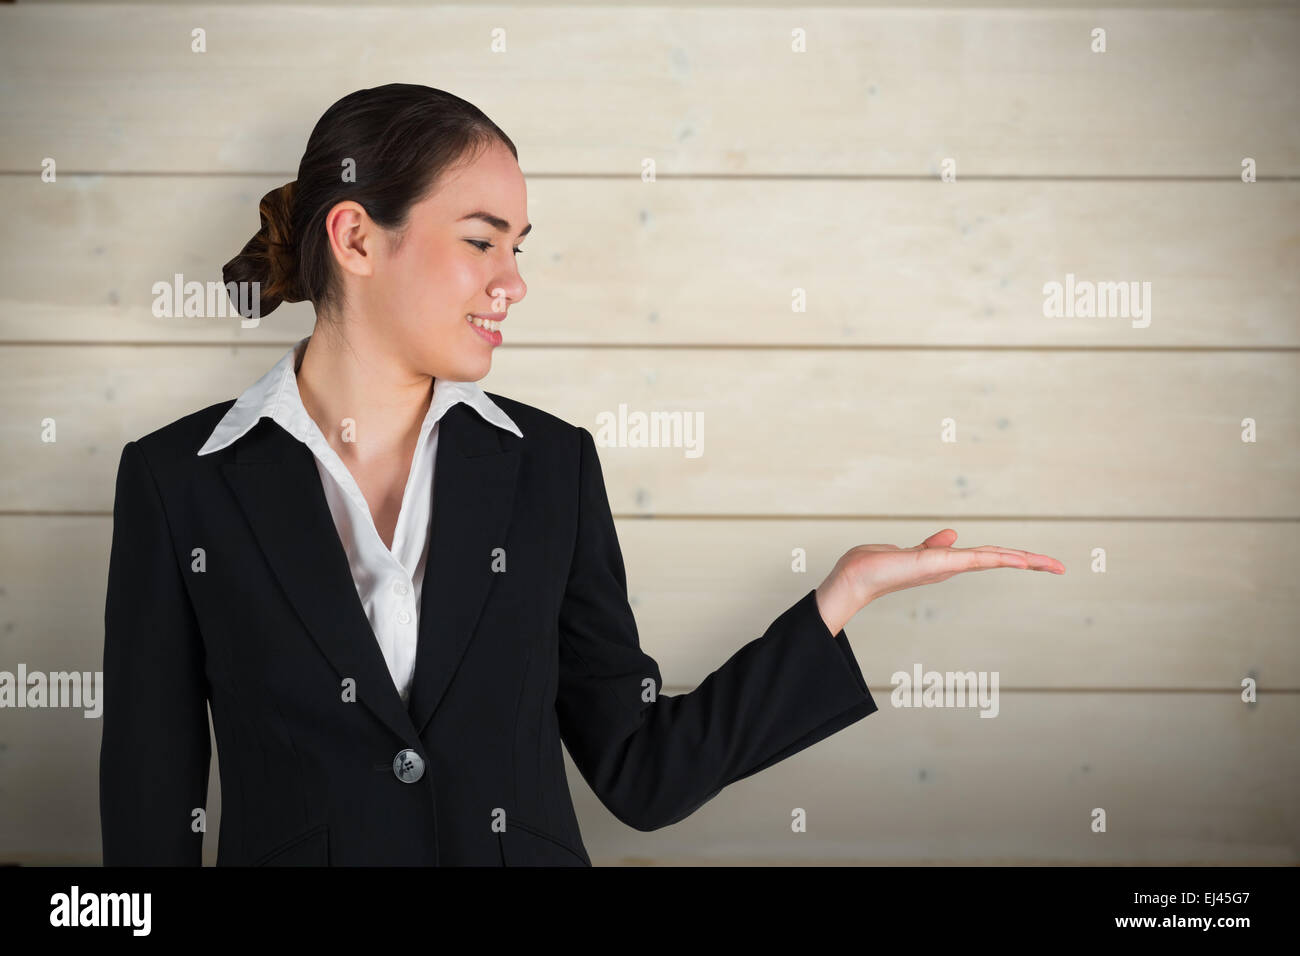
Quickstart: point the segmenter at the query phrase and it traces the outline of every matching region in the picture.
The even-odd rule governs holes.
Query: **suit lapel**
[[[316,644],[342,679],[354,678],[357,698],[405,742],[415,739],[411,724],[358,596],[344,550],[331,516],[312,451],[269,419],[261,419],[236,446],[235,462],[222,464],[222,471],[236,496],[275,575]]]
[[[483,420],[470,406],[458,402],[440,419],[429,547],[422,587],[416,663],[409,705],[404,707],[358,596],[324,493],[313,453],[272,420],[262,419],[235,447],[235,460],[221,466],[275,575],[319,648],[342,678],[356,678],[357,698],[404,741],[413,742],[422,732],[442,698],[470,640],[490,588],[492,549],[505,546],[518,471],[518,438]]]
[[[409,709],[417,733],[422,733],[448,687],[473,634],[492,583],[493,549],[504,549],[513,506],[519,464],[518,437],[487,422],[467,404],[461,402],[447,411],[440,422],[428,559],[423,577],[416,663]]]

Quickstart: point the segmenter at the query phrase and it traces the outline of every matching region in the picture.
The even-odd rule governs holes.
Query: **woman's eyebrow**
[[[475,211],[460,218],[460,221],[477,218],[487,223],[498,231],[508,232],[511,224],[505,219],[484,211]],[[530,223],[520,231],[517,238],[522,238],[532,230],[532,224]]]

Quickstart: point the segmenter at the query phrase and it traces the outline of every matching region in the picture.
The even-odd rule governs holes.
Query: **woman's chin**
[[[476,382],[484,378],[489,373],[491,366],[491,355],[474,355],[458,355],[453,367],[443,377],[456,381]]]

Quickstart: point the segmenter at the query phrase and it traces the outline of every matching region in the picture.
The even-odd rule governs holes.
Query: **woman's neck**
[[[318,322],[295,373],[303,406],[343,462],[367,465],[381,458],[397,455],[410,459],[432,398],[434,378],[407,370],[399,356],[393,354],[380,343],[351,331],[339,334],[322,328]]]

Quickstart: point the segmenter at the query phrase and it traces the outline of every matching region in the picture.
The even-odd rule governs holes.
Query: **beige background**
[[[257,198],[294,175],[310,128],[329,103],[357,88],[404,80],[448,89],[482,107],[518,144],[535,228],[519,260],[529,287],[483,386],[595,430],[596,414],[618,409],[703,412],[705,452],[607,447],[601,453],[644,647],[660,662],[670,694],[687,691],[817,583],[846,548],[864,542],[910,545],[949,525],[962,545],[999,544],[1052,554],[1068,566],[1064,577],[999,570],[887,595],[845,628],[881,710],[820,744],[728,789],[679,825],[644,834],[617,823],[567,765],[586,843],[595,863],[944,862],[1295,863],[1300,860],[1300,590],[1295,587],[1300,477],[1300,12],[1292,2],[1216,9],[1200,2],[1080,9],[1061,5],[810,8],[750,2],[712,7],[517,4],[488,6],[17,4],[0,9],[0,198],[8,220],[0,264],[0,670],[99,670],[114,477],[121,445],[186,413],[239,394],[313,324],[308,302],[285,306],[251,330],[230,319],[153,318],[151,286],[178,273],[207,282],[257,228]],[[73,710],[0,710],[0,863],[98,862],[97,723]],[[924,669],[999,671],[1001,713],[890,707],[891,673]],[[1044,318],[1042,285],[1066,277],[1152,283],[1153,321],[1141,330],[1124,318]],[[219,799],[215,758],[207,859],[214,861]],[[1108,53],[1089,52],[1092,28],[1107,30]],[[1239,699],[1246,676],[1259,680],[1258,703]],[[1240,181],[1242,158],[1257,160],[1259,182]],[[1108,832],[1090,832],[1092,808],[1107,810]],[[943,158],[957,161],[957,183],[938,181]],[[57,420],[58,443],[39,440],[44,418]],[[189,52],[194,27],[206,30],[207,53]],[[57,160],[57,183],[40,181],[43,158]],[[791,833],[792,809],[807,811],[807,833]],[[792,30],[806,30],[807,53],[791,53]],[[792,289],[806,290],[808,311],[791,312]],[[941,441],[943,419],[955,419],[958,441]],[[507,52],[490,52],[495,28],[505,30]],[[791,570],[793,549],[807,552],[807,572]],[[656,163],[657,182],[641,182],[643,160]]]

